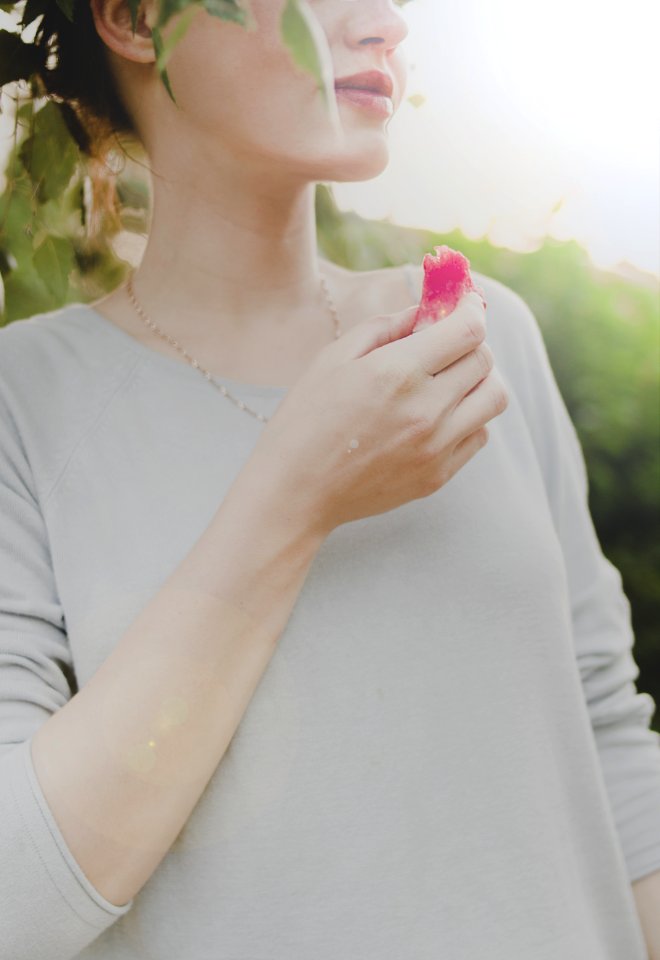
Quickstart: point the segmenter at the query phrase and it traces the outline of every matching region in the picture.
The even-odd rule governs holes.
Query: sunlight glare
[[[660,34],[660,4],[655,0],[630,0],[624,5],[607,0],[554,0],[553,4],[536,4],[523,0],[478,0],[468,5],[473,19],[475,40],[483,55],[483,68],[533,124],[542,126],[572,150],[595,157],[604,150],[610,159],[635,168],[656,151],[660,116],[660,73],[658,69],[657,45]],[[649,82],[655,74],[656,83]]]

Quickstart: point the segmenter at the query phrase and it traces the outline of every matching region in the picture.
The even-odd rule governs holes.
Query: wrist
[[[250,459],[238,476],[222,505],[242,518],[243,523],[267,531],[270,537],[282,543],[288,549],[303,556],[316,553],[330,532],[322,525],[320,512],[297,478],[281,468],[269,458],[254,457]]]

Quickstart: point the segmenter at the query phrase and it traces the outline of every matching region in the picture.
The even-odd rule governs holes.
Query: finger
[[[455,447],[451,455],[450,460],[452,464],[458,461],[462,465],[479,449],[486,445],[489,439],[490,433],[488,427],[485,424],[462,439]]]
[[[452,431],[457,438],[461,439],[468,436],[487,422],[505,411],[508,406],[509,398],[507,389],[496,367],[457,404],[452,416]]]
[[[418,322],[415,332],[419,332],[429,326],[431,326],[454,313],[460,304],[470,304],[479,305],[485,311],[487,305],[485,300],[481,293],[474,287],[461,297],[455,307],[451,310],[447,310],[447,306],[440,301],[435,308],[435,315],[426,317]]]
[[[450,457],[448,465],[451,477],[463,466],[481,449],[485,446],[489,438],[489,432],[487,426],[483,426],[461,440],[456,446]]]
[[[332,347],[334,355],[340,360],[357,359],[377,349],[391,344],[409,335],[417,314],[418,306],[414,305],[402,311],[386,315],[380,315],[369,317],[354,326],[333,342]]]
[[[437,374],[433,379],[442,383],[441,389],[447,400],[447,409],[454,409],[468,393],[474,389],[493,369],[495,362],[494,354],[489,346],[484,340],[475,350],[471,351]]]
[[[433,376],[478,346],[486,336],[485,312],[481,298],[476,292],[470,291],[459,302],[455,310],[445,318],[424,328],[409,336],[388,345],[385,349],[397,354],[396,358],[411,362],[413,366],[417,365],[426,374]]]

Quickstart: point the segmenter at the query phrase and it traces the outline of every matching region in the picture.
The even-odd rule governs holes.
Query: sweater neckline
[[[168,356],[145,345],[113,323],[91,305],[80,303],[76,305],[109,334],[155,366],[161,366],[172,374],[188,378],[194,377],[201,385],[205,382],[202,374],[187,361]],[[266,397],[282,397],[292,388],[288,386],[280,386],[256,384],[236,380],[223,376],[212,374],[212,379],[218,384],[224,384],[230,392],[239,394]]]

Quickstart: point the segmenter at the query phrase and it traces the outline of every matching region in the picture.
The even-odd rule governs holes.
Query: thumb
[[[334,345],[340,353],[342,359],[356,359],[363,356],[380,347],[409,335],[416,321],[419,305],[415,304],[404,310],[390,314],[367,317],[337,339]]]

